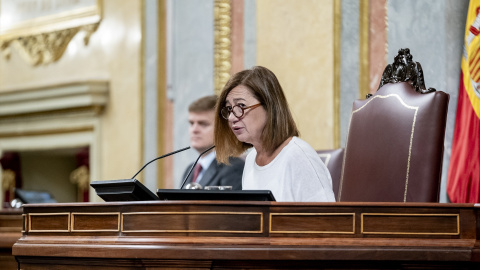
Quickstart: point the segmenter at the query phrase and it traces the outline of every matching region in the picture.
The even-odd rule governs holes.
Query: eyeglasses
[[[228,106],[227,106],[221,109],[221,114],[224,119],[228,120],[230,113],[232,113],[236,116],[235,117],[239,118],[243,117],[244,114],[246,109],[253,109],[258,107],[262,105],[263,104],[259,103],[254,105],[246,107],[241,107],[238,105],[232,106],[234,107]]]

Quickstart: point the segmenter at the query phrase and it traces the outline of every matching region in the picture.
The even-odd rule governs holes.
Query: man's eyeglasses
[[[258,107],[262,105],[263,104],[259,103],[254,105],[246,107],[240,107],[239,105],[231,106],[227,106],[223,108],[222,107],[221,113],[222,117],[227,120],[232,112],[235,116],[235,117],[239,118],[243,117],[244,114],[246,109],[253,109]]]

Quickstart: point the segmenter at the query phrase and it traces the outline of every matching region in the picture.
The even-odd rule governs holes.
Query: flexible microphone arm
[[[131,179],[133,179],[148,165],[154,161],[158,160],[171,155],[175,154],[179,152],[186,151],[184,150],[190,149],[190,146],[183,148],[170,153],[164,155],[156,158],[150,161],[143,166]]]
[[[202,155],[203,156],[206,153],[213,149],[216,146],[214,145],[212,146],[200,154],[192,166],[188,173],[186,177],[183,181],[181,186],[180,189],[184,189],[183,188],[186,182],[193,170],[195,166],[198,162],[198,161]]]

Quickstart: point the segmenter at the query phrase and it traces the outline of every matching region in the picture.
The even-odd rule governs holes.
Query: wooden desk
[[[22,236],[22,210],[16,209],[5,209],[0,211],[0,269],[17,269],[18,266],[12,253],[12,247],[15,242]]]
[[[464,204],[361,203],[309,203],[182,201],[155,202],[44,204],[24,205],[24,235],[13,245],[13,252],[23,269],[109,269],[183,269],[187,268],[204,269],[367,269],[480,269],[480,205]]]

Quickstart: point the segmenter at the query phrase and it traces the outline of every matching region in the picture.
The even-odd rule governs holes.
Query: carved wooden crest
[[[379,86],[377,90],[381,88],[384,84],[390,83],[407,82],[418,92],[423,94],[433,92],[437,90],[433,88],[426,89],[424,79],[423,70],[419,62],[412,61],[412,56],[409,49],[405,48],[398,51],[398,55],[394,58],[394,62],[387,65],[383,73]]]
[[[2,24],[0,24],[0,53],[8,60],[11,54],[11,49],[14,48],[18,51],[21,57],[34,66],[50,64],[61,58],[70,42],[77,33],[85,31],[84,44],[88,45],[90,36],[96,31],[102,19],[102,12],[103,0],[84,0],[68,1],[38,0],[16,1],[4,1],[0,0],[0,17],[13,18],[9,20],[2,20]]]

